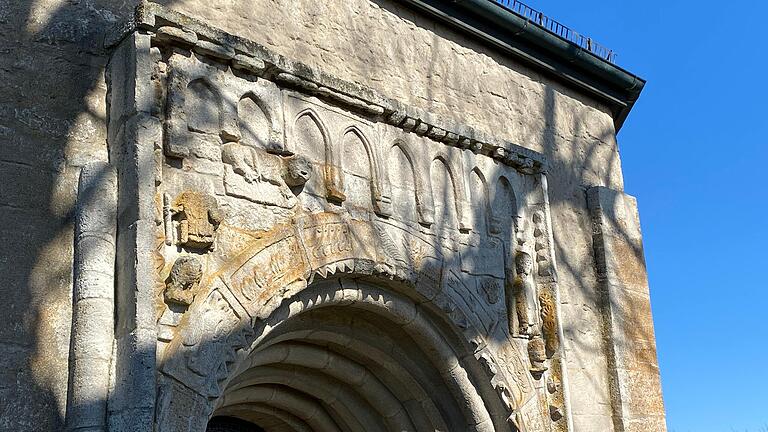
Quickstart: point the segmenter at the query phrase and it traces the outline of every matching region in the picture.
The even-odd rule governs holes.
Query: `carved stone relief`
[[[196,318],[182,321],[178,337],[173,342],[178,354],[169,357],[170,361],[164,365],[163,370],[180,380],[206,397],[215,397],[221,394],[219,383],[228,376],[228,364],[235,360],[230,356],[235,350],[243,347],[245,343],[244,328],[244,313],[240,311],[235,300],[222,289],[220,284],[218,289],[211,291],[204,300],[190,311]]]
[[[273,234],[260,239],[257,244],[253,246],[253,252],[247,250],[242,255],[243,263],[239,265],[237,271],[228,278],[228,285],[251,317],[261,317],[265,315],[263,307],[278,288],[286,286],[305,275],[305,258],[300,241],[291,228],[277,229]]]
[[[479,281],[479,290],[485,298],[488,303],[492,305],[497,303],[502,296],[502,289],[501,284],[498,279],[492,278],[486,278]]]
[[[533,262],[530,255],[519,250],[515,255],[515,273],[513,285],[513,294],[515,301],[515,309],[518,321],[518,332],[522,335],[532,336],[537,335],[539,331],[538,308],[536,302],[536,290],[531,273],[533,269]]]
[[[528,353],[531,365],[531,371],[537,379],[539,378],[543,372],[547,370],[546,361],[547,360],[544,340],[539,336],[532,336],[530,341],[528,343]]]
[[[165,146],[166,156],[189,159],[189,163],[197,169],[207,161],[222,161],[217,147],[226,142],[240,142],[244,145],[274,153],[284,153],[282,100],[279,89],[273,83],[264,80],[248,81],[226,72],[226,68],[198,60],[195,54],[187,55],[175,53],[169,57],[168,92]]]
[[[541,205],[533,206],[531,220],[532,224],[533,243],[536,259],[536,279],[541,321],[541,334],[544,339],[547,358],[553,358],[559,347],[559,339],[557,335],[558,324],[557,319],[555,294],[556,290],[556,281],[552,265],[551,246],[545,207]]]
[[[166,233],[171,233],[175,239],[175,243],[181,246],[196,249],[214,249],[215,233],[223,218],[218,206],[216,198],[208,194],[192,191],[184,191],[174,200],[172,205],[165,209],[169,213],[166,217],[166,224],[174,224],[166,228]]]
[[[527,432],[544,431],[549,430],[547,418],[543,411],[546,410],[546,403],[540,398],[532,398],[525,403],[517,412],[515,418],[516,425],[521,432]]]
[[[302,236],[303,242],[311,268],[322,268],[327,265],[349,258],[352,254],[353,250],[353,243],[352,236],[349,225],[343,220],[332,215],[323,215],[323,217],[314,217],[307,220],[307,224],[303,227]]]
[[[313,168],[311,162],[303,156],[295,156],[285,159],[284,160],[284,170],[282,177],[287,186],[292,187],[299,187],[304,185],[310,178],[313,172]]]
[[[549,241],[545,215],[542,210],[538,210],[533,213],[532,220],[533,224],[534,246],[536,253],[537,272],[539,276],[546,277],[551,277],[552,275],[549,253]]]
[[[518,229],[520,215],[514,189],[510,183],[509,176],[499,175],[493,183],[489,187],[490,204],[489,205],[489,231],[493,234],[498,235],[513,248],[517,240],[514,237]]]
[[[202,266],[197,258],[193,256],[182,256],[177,258],[166,281],[165,298],[167,302],[188,306],[192,303],[202,275]]]
[[[541,310],[542,328],[542,334],[545,342],[546,358],[552,358],[558,350],[559,346],[559,339],[557,334],[558,322],[555,300],[553,293],[554,287],[549,285],[540,290],[539,298],[539,302]]]
[[[309,187],[309,192],[326,197],[329,201],[340,203],[352,199],[354,205],[370,207],[379,215],[387,216],[391,214],[391,194],[388,180],[383,174],[378,142],[378,130],[369,122],[323,103],[315,98],[309,98],[293,92],[286,92],[284,96],[287,122],[287,148],[289,152],[305,155],[318,168],[319,176],[317,182]]]
[[[425,307],[436,310],[472,347],[472,352],[511,419],[524,431],[549,430],[544,378],[553,378],[551,359],[558,349],[556,305],[545,206],[529,212],[530,234],[519,227],[516,194],[541,193],[519,187],[535,183],[520,180],[542,164],[510,152],[494,152],[491,145],[432,124],[423,118],[361,103],[361,99],[278,72],[277,64],[268,66],[233,49],[231,58],[212,55],[216,46],[188,51],[175,47],[174,31],[165,29],[160,46],[168,86],[157,97],[166,97],[161,178],[166,245],[159,253],[173,261],[160,302],[168,305],[159,320],[163,379],[170,377],[209,401],[218,397],[254,341],[256,328],[264,329],[281,306],[320,280],[345,275],[393,283]],[[264,230],[256,230],[228,218],[224,224],[222,209],[247,215],[258,208]],[[516,235],[534,240],[521,246]],[[331,299],[318,297],[303,307]]]
[[[401,134],[391,128],[381,125],[379,129],[381,134],[381,140],[387,159],[391,162],[385,174],[389,179],[398,179],[390,185],[393,189],[393,214],[401,220],[410,220],[430,227],[435,221],[435,207],[429,179],[425,174],[429,174],[428,156],[424,154],[424,148],[413,143],[420,138]]]
[[[292,208],[298,202],[290,187],[300,187],[310,179],[313,171],[312,164],[302,156],[281,157],[269,154],[238,143],[229,143],[222,146],[222,159],[225,165],[224,178],[224,186],[227,195],[242,198],[261,204],[278,206],[284,208]]]

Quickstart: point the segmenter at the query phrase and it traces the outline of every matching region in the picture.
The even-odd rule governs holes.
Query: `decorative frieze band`
[[[545,172],[547,168],[545,155],[509,142],[499,140],[488,134],[466,125],[435,115],[386,97],[367,87],[342,80],[299,62],[292,61],[252,41],[221,31],[180,13],[169,10],[150,2],[143,2],[137,9],[134,27],[126,30],[132,31],[137,29],[151,33],[153,44],[170,44],[189,49],[198,54],[219,62],[227,63],[234,69],[264,78],[331,102],[363,115],[375,121],[387,123],[413,133],[450,146],[470,150],[477,154],[481,154],[513,167],[524,174],[535,174]]]

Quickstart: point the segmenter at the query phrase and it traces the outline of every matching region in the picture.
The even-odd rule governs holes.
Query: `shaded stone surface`
[[[229,262],[277,225],[291,225],[296,213],[339,213],[349,220],[317,225],[330,228],[321,234],[337,248],[310,250],[307,256],[324,275],[344,270],[345,262],[323,267],[326,256],[345,253],[345,234],[365,232],[362,244],[377,244],[376,260],[358,244],[353,271],[372,273],[376,263],[403,279],[396,269],[420,263],[416,281],[426,299],[435,296],[428,288],[444,278],[449,292],[472,293],[483,306],[476,324],[486,330],[496,321],[506,321],[506,301],[490,302],[495,296],[487,277],[505,287],[497,266],[464,265],[463,255],[484,254],[482,264],[512,246],[510,226],[519,227],[533,256],[538,242],[552,252],[543,258],[555,266],[563,352],[570,402],[566,414],[575,430],[612,430],[617,416],[627,419],[625,430],[642,429],[641,419],[653,420],[658,431],[664,428],[659,389],[646,398],[631,390],[648,386],[658,389],[653,337],[642,258],[637,258],[639,230],[630,242],[614,242],[621,265],[615,267],[615,279],[625,288],[606,314],[600,256],[594,253],[593,215],[584,192],[585,186],[603,186],[619,192],[623,189],[618,151],[610,113],[599,104],[443,26],[429,21],[395,2],[359,0],[340,2],[239,1],[224,3],[167,0],[164,4],[233,34],[256,41],[282,55],[406,105],[397,118],[384,119],[367,92],[349,100],[351,91],[331,99],[271,76],[272,104],[284,104],[281,113],[313,106],[344,149],[330,157],[322,150],[323,130],[309,115],[280,137],[257,105],[231,103],[235,112],[249,113],[242,123],[197,116],[189,132],[193,139],[189,160],[166,154],[161,134],[171,129],[135,129],[158,144],[141,157],[157,165],[138,176],[173,193],[191,189],[216,195],[228,226],[217,234],[221,246],[202,264],[205,276]],[[143,124],[141,119],[122,117],[120,110],[136,102],[112,86],[111,128],[107,128],[107,83],[103,73],[114,49],[104,47],[133,14],[134,3],[109,1],[69,2],[44,0],[0,3],[0,80],[0,219],[2,294],[7,301],[0,328],[0,401],[0,430],[57,430],[62,428],[67,384],[72,282],[72,219],[79,168],[91,160],[108,160],[107,141],[130,140],[116,123]],[[303,186],[287,185],[274,163],[250,198],[227,191],[225,164],[217,146],[238,141],[268,160],[280,160],[292,152],[310,157],[315,171]],[[162,194],[132,207],[121,194],[121,202],[139,212],[139,218],[120,212],[127,239],[143,225],[146,267],[156,269],[158,283],[140,311],[165,324],[179,323],[183,315],[163,315],[162,282],[178,253],[173,246],[163,249]],[[538,175],[524,174],[489,157],[472,154],[470,140],[460,140],[464,128],[475,128],[487,143],[512,142],[540,154],[549,162],[544,187]],[[493,235],[476,227],[495,224],[497,170],[508,170],[518,197],[519,219],[508,218]],[[251,74],[265,67],[264,63],[214,41],[199,44],[198,53],[212,61],[233,56],[232,66]],[[154,331],[135,324],[136,314],[125,322],[120,314],[117,334],[124,342],[152,340]],[[468,175],[477,163],[489,188],[490,206],[479,205]],[[195,32],[166,29],[157,36],[184,48],[199,42]],[[534,235],[534,207],[547,209],[546,243]],[[459,259],[460,277],[452,279],[434,267],[438,257],[448,263]],[[137,403],[123,413],[125,425],[154,409]],[[618,346],[603,330],[620,331],[633,344]],[[230,175],[241,189],[253,185],[233,167]],[[277,241],[268,254],[290,254],[293,249]],[[462,323],[460,314],[446,302],[442,311]],[[344,133],[344,122],[355,122],[359,135]],[[171,90],[160,80],[155,80],[160,98]],[[145,115],[162,118],[163,109],[147,107]],[[388,225],[369,222],[392,213]],[[238,82],[243,78],[226,70],[225,79]],[[364,221],[359,228],[345,228],[351,220]],[[206,107],[206,91],[200,90],[200,106]],[[168,72],[157,69],[148,73],[161,77]],[[257,282],[247,282],[241,288],[253,290]],[[157,265],[152,260],[158,249],[162,258]],[[367,159],[372,147],[379,159]],[[537,270],[543,284],[551,281]]]

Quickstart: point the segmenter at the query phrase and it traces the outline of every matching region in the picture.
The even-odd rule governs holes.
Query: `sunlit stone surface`
[[[0,6],[0,23],[17,60],[4,61],[0,135],[6,142],[0,162],[3,248],[0,255],[7,305],[0,341],[0,430],[208,431],[665,431],[664,418],[636,201],[624,193],[612,110],[599,100],[559,78],[530,68],[478,40],[393,1],[169,1],[137,5],[111,1],[70,4],[42,0]]]

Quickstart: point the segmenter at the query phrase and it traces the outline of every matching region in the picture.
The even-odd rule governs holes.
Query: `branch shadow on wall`
[[[0,24],[3,34],[0,74],[4,82],[0,97],[0,192],[0,230],[4,247],[0,255],[0,270],[5,277],[0,293],[8,302],[0,336],[0,399],[7,402],[0,407],[0,430],[58,430],[62,429],[68,358],[71,291],[71,267],[74,196],[79,168],[96,154],[106,157],[105,113],[97,101],[105,94],[103,72],[110,53],[101,44],[115,24],[132,16],[134,5],[104,1],[95,8],[92,2],[84,2],[75,7],[61,6],[50,13],[41,29],[29,29],[43,5],[29,1],[0,6]],[[555,247],[565,316],[562,322],[570,352],[605,353],[607,334],[593,334],[595,322],[604,326],[605,309],[624,310],[619,304],[606,304],[597,279],[592,248],[573,253],[570,240],[577,238],[579,244],[592,245],[592,224],[586,209],[586,188],[600,184],[621,187],[620,174],[610,171],[619,167],[617,159],[596,168],[589,161],[601,160],[606,146],[613,146],[612,130],[605,129],[600,136],[591,137],[584,117],[573,113],[572,118],[558,118],[557,99],[573,98],[580,104],[599,109],[583,97],[557,85],[545,83],[542,107],[543,136],[522,136],[520,144],[538,143],[552,166],[548,177],[553,218],[571,222],[555,229]],[[438,25],[427,29],[435,34],[435,40],[446,39],[490,56],[498,65],[538,77],[491,50]],[[412,22],[413,16],[386,0],[374,0],[381,7]],[[656,365],[655,350],[647,350],[644,363]],[[441,206],[441,221],[453,218],[447,206]],[[635,334],[637,339],[653,341],[653,334]],[[429,61],[431,65],[441,61],[435,49]],[[632,323],[632,316],[620,316],[619,321]],[[642,261],[642,251],[636,247],[632,252]],[[603,388],[605,384],[593,381],[592,388]],[[627,244],[637,244],[627,232]],[[610,158],[619,159],[617,151],[610,151]],[[434,99],[430,85],[427,104]],[[571,364],[575,368],[588,369],[588,365]],[[441,202],[450,202],[452,197],[444,195]]]
[[[423,19],[418,13],[390,0],[372,0],[380,7],[408,22],[435,35],[434,39],[447,40],[491,58],[494,64],[534,79],[535,85],[522,90],[534,94],[541,105],[538,111],[520,111],[516,100],[509,100],[503,111],[495,113],[500,130],[491,132],[500,137],[514,137],[518,144],[541,151],[549,162],[548,182],[549,198],[553,221],[555,256],[557,263],[562,312],[561,320],[565,336],[567,363],[571,369],[584,371],[575,379],[587,383],[588,393],[602,396],[599,403],[610,403],[609,392],[619,392],[616,383],[606,383],[586,371],[593,369],[594,355],[604,356],[602,362],[615,362],[614,356],[632,352],[639,367],[658,374],[658,365],[649,310],[633,308],[622,300],[608,295],[597,273],[597,262],[593,245],[593,224],[587,207],[587,190],[593,186],[606,186],[620,191],[624,189],[617,144],[612,123],[596,123],[589,111],[609,113],[608,109],[580,93],[555,82],[550,76],[538,73],[500,54],[493,48],[444,26]],[[629,245],[624,261],[642,263],[637,272],[645,273],[642,245],[634,234],[619,227],[615,234],[617,242]],[[436,54],[435,43],[428,63],[430,83],[438,88],[449,87],[456,82],[432,72],[441,60],[443,65],[451,60]],[[492,89],[479,85],[469,97],[476,103],[495,100],[482,94],[508,91],[509,87]],[[609,311],[618,330],[626,332],[626,338],[611,339]],[[503,121],[504,112],[512,113],[508,122]],[[574,250],[574,244],[588,246],[581,250]],[[431,87],[426,91],[430,99],[432,94]]]
[[[66,395],[71,315],[74,201],[80,167],[95,159],[107,160],[104,70],[111,52],[103,44],[132,18],[137,1],[102,0],[78,2],[62,2],[50,0],[0,1],[0,132],[0,240],[3,245],[0,251],[1,297],[6,300],[0,330],[0,430],[62,430]]]

